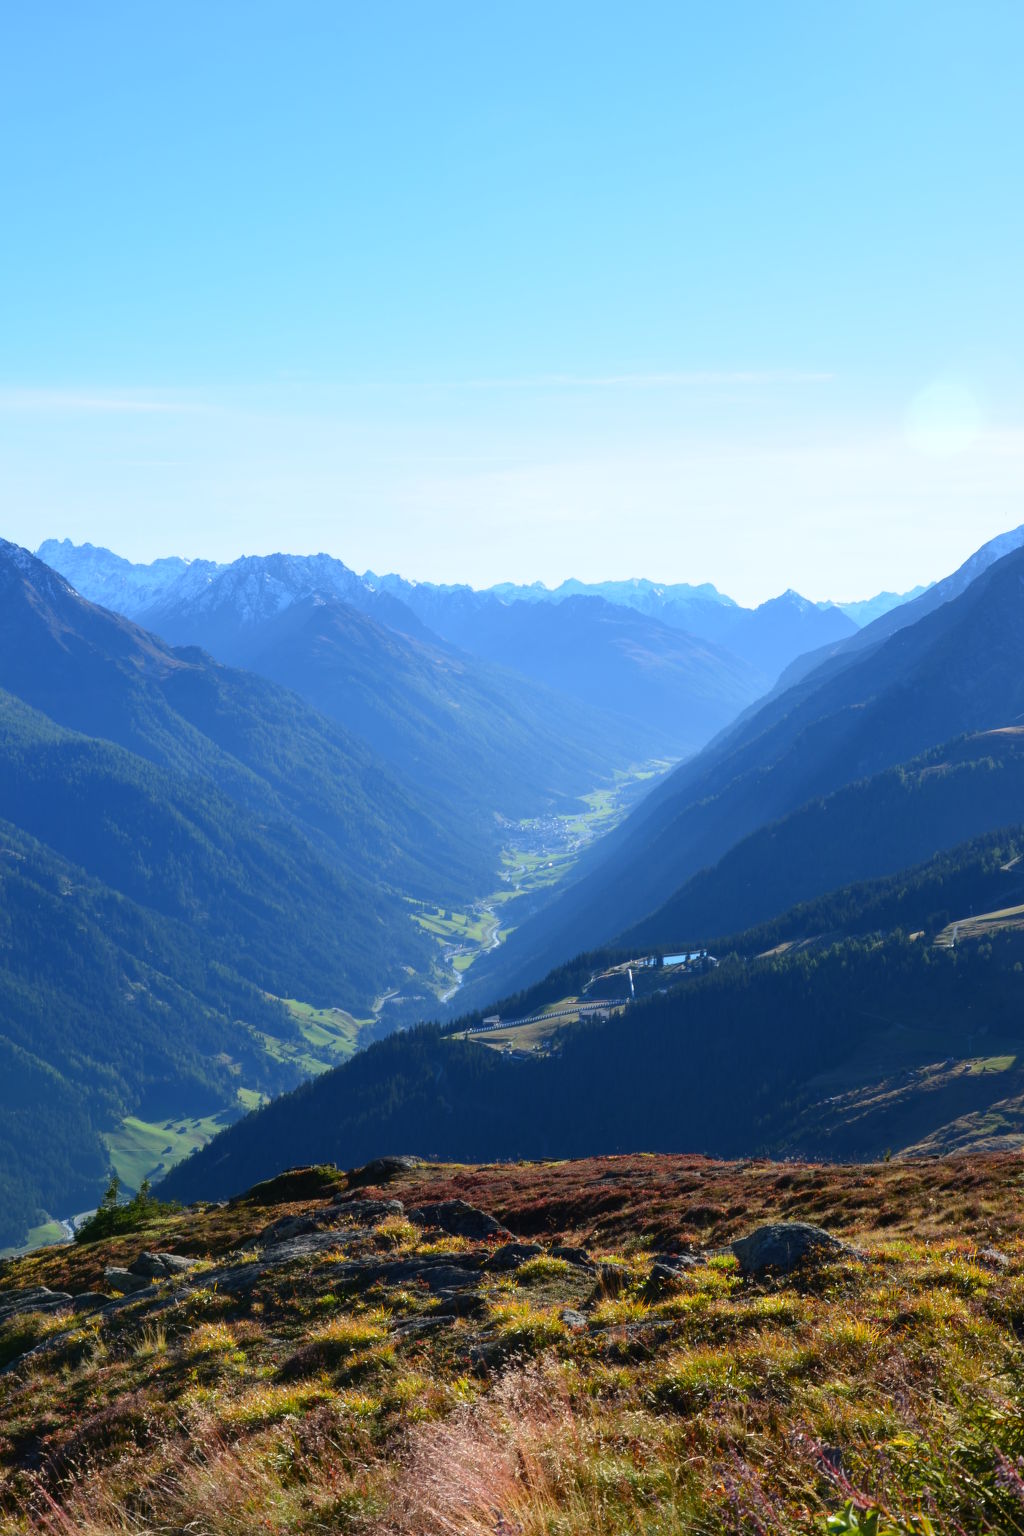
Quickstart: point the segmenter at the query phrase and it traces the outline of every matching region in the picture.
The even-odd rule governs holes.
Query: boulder
[[[457,1291],[442,1295],[438,1306],[431,1316],[442,1317],[482,1318],[487,1315],[489,1308],[487,1298],[478,1291],[470,1290],[468,1291]]]
[[[104,1271],[104,1278],[112,1290],[118,1291],[126,1295],[145,1290],[151,1287],[152,1281],[150,1277],[137,1274],[128,1269],[115,1266],[109,1266]]]
[[[348,1187],[354,1189],[368,1185],[385,1183],[402,1173],[411,1171],[421,1165],[421,1159],[411,1155],[390,1155],[377,1158],[362,1166],[349,1171],[347,1175]]]
[[[529,1243],[509,1242],[496,1249],[487,1259],[484,1268],[493,1271],[502,1272],[514,1269],[526,1260],[543,1252],[541,1245]]]
[[[594,1266],[593,1260],[584,1248],[564,1245],[554,1245],[549,1251],[551,1256],[565,1261],[574,1266],[593,1270]]]
[[[444,1265],[424,1269],[421,1278],[432,1291],[458,1291],[476,1284],[478,1277],[475,1271],[456,1265]]]
[[[825,1260],[853,1252],[848,1247],[822,1228],[804,1222],[778,1222],[765,1225],[731,1244],[732,1251],[738,1260],[743,1273],[755,1275],[770,1271],[789,1273],[811,1262]]]
[[[82,1313],[100,1310],[113,1300],[111,1296],[98,1292],[86,1292],[74,1295],[71,1302],[72,1310],[76,1313]]]
[[[494,1236],[509,1238],[513,1235],[492,1216],[460,1199],[455,1199],[426,1205],[407,1211],[408,1218],[419,1226],[436,1226],[451,1235],[460,1236],[476,1240]]]
[[[563,1324],[571,1331],[579,1331],[587,1328],[588,1320],[584,1313],[571,1307],[564,1307],[560,1313],[560,1318]]]
[[[684,1270],[662,1261],[655,1261],[652,1266],[644,1285],[644,1300],[655,1302],[677,1291],[683,1279]]]
[[[285,1215],[272,1222],[259,1233],[255,1241],[258,1246],[268,1246],[319,1231],[319,1222],[314,1215]]]
[[[158,1279],[182,1273],[193,1267],[195,1259],[168,1253],[156,1253],[147,1251],[140,1254],[130,1266],[132,1274],[153,1279]]]
[[[56,1311],[72,1306],[72,1296],[65,1292],[55,1292],[44,1286],[35,1286],[0,1293],[0,1324],[19,1314],[29,1312],[49,1312]]]
[[[363,1224],[375,1224],[390,1217],[400,1216],[404,1215],[404,1205],[399,1199],[377,1200],[354,1197],[347,1193],[341,1192],[333,1198],[331,1209],[332,1216],[340,1215]]]

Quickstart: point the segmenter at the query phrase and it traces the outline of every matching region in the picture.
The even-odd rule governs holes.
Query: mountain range
[[[891,1123],[863,1109],[895,1047],[878,1019],[899,1026],[901,1072],[924,1073],[933,1048],[961,1060],[955,1010],[984,1011],[992,1038],[1012,1044],[1016,932],[947,953],[953,901],[1013,900],[1024,810],[1024,529],[982,548],[959,572],[864,623],[791,594],[747,611],[712,590],[623,583],[549,593],[440,587],[355,574],[330,557],[249,557],[227,566],[173,559],[138,568],[92,546],[43,546],[87,591],[17,546],[0,543],[0,866],[6,934],[0,957],[6,1096],[0,1098],[1,1240],[16,1241],[40,1213],[87,1203],[104,1176],[111,1135],[132,1117],[205,1116],[211,1146],[169,1176],[168,1188],[191,1196],[226,1190],[257,1162],[368,1155],[386,1138],[454,1156],[565,1155],[629,1145],[678,1145],[680,1111],[692,1145],[875,1154]],[[503,903],[504,943],[476,960],[457,998],[462,1018],[382,1040],[310,1086],[231,1126],[249,1103],[290,1089],[313,1069],[298,1002],[367,1018],[388,988],[437,966],[438,942],[414,914],[467,910],[493,890],[509,825],[577,811],[581,797],[652,758],[681,759],[613,830],[585,847],[570,875]],[[507,1016],[567,998],[622,957],[712,947],[724,960],[713,976],[670,977],[627,1016],[569,1026],[554,1049],[522,1063],[453,1035],[493,1008]],[[978,1105],[944,1085],[913,1100],[923,1138]],[[861,1108],[832,1116],[820,1093],[837,1073]],[[736,1109],[746,1129],[723,1141],[718,1126]],[[649,1079],[677,1089],[676,1121]]]
[[[113,607],[176,645],[199,645],[221,660],[286,682],[318,707],[363,733],[369,744],[393,761],[415,751],[417,772],[430,775],[435,789],[452,784],[463,803],[474,796],[484,768],[492,790],[500,778],[510,792],[539,775],[550,786],[568,757],[574,790],[588,786],[581,781],[651,757],[677,758],[692,753],[763,692],[772,679],[761,666],[659,621],[597,598],[536,607],[458,588],[444,589],[396,583],[375,588],[332,557],[248,556],[222,568],[201,561],[180,568],[171,561],[164,586],[155,593],[151,567],[134,567],[107,552],[48,541],[39,552],[90,598]],[[452,757],[468,759],[472,771],[452,774]],[[496,806],[506,815],[527,814],[510,804]],[[809,643],[821,643],[829,632],[815,629]],[[419,715],[415,736],[409,736],[412,715]]]
[[[854,635],[867,616],[889,611],[913,595],[885,594],[846,606],[812,603],[791,590],[753,610],[742,607],[710,585],[660,584],[645,580],[586,583],[570,580],[553,589],[504,583],[480,592],[468,586],[414,582],[396,575],[358,574],[328,555],[244,557],[228,565],[172,557],[137,566],[102,548],[51,539],[40,545],[37,556],[62,573],[88,598],[134,619],[175,643],[201,643],[223,660],[243,660],[235,645],[251,650],[247,634],[294,602],[313,597],[340,600],[398,631],[424,637],[424,631],[527,674],[541,633],[561,639],[557,611],[569,603],[578,615],[569,627],[569,646],[583,611],[599,612],[599,603],[637,615],[632,628],[627,626],[619,644],[656,652],[670,628],[729,652],[732,659],[752,668],[759,693],[772,683],[782,669],[799,655]],[[531,631],[529,610],[545,630]],[[602,657],[598,650],[589,671],[592,678]],[[525,634],[531,637],[524,652],[519,650]],[[591,600],[583,610],[577,600]]]

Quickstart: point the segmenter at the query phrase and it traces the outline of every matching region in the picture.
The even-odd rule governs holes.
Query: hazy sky
[[[850,598],[943,575],[990,536],[1024,522],[1024,92],[1024,7],[1016,0],[604,4],[207,0],[160,5],[38,1],[4,7],[0,53],[0,483],[6,536],[33,546],[50,534],[106,544],[130,556],[327,550],[357,568],[473,582],[637,575],[714,583],[746,602],[794,585],[812,597]]]

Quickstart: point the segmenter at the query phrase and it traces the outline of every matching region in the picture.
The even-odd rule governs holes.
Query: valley
[[[435,939],[440,950],[429,969],[379,999],[375,1009],[378,1019],[389,1026],[422,1017],[435,1004],[449,1010],[475,961],[501,946],[536,902],[570,877],[583,850],[618,825],[638,802],[673,766],[669,760],[655,759],[615,773],[613,781],[580,795],[578,808],[565,813],[525,819],[516,823],[501,818],[502,845],[498,887],[464,911],[421,904],[413,914],[413,922]]]

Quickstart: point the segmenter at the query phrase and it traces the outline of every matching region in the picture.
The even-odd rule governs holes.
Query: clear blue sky
[[[0,56],[0,482],[6,535],[32,545],[50,534],[105,543],[133,557],[326,549],[355,566],[473,582],[629,575],[714,582],[745,601],[794,585],[812,596],[846,598],[941,575],[991,535],[1024,521],[1024,91],[1024,9],[1019,0],[622,4],[345,3],[178,0],[168,5],[37,2],[6,7]]]

